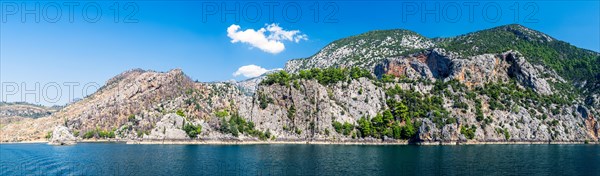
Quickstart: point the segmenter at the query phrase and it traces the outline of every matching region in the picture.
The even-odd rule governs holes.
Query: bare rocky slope
[[[289,61],[284,70],[241,82],[200,83],[192,81],[180,70],[176,69],[165,73],[140,70],[131,70],[112,78],[97,92],[46,117],[3,123],[0,127],[0,142],[44,140],[56,126],[65,126],[78,139],[163,140],[182,140],[195,139],[221,141],[311,141],[380,143],[385,142],[435,143],[478,142],[594,142],[600,140],[600,97],[597,87],[600,76],[600,57],[598,53],[577,48],[554,39],[542,33],[517,25],[508,25],[451,38],[429,39],[410,31],[400,30],[375,31],[335,41],[313,56]],[[573,74],[572,66],[587,67],[579,74]]]

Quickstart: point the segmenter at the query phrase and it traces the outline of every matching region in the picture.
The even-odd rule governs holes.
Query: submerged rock
[[[52,135],[48,144],[51,145],[73,145],[77,143],[77,138],[71,133],[67,127],[63,126],[56,126],[53,131],[52,134]]]

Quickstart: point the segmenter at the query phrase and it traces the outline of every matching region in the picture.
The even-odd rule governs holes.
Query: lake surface
[[[82,143],[72,146],[52,146],[44,144],[0,144],[0,175],[209,175],[600,175],[600,145],[482,145],[460,146],[365,146],[339,145],[170,145],[130,145],[115,143]]]

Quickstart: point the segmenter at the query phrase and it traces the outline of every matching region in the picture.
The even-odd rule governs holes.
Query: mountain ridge
[[[593,85],[597,84],[595,58],[598,54],[561,43],[547,35],[518,25],[508,25],[468,34],[452,39],[428,39],[412,31],[400,30],[373,31],[334,41],[312,56],[302,60],[289,60],[285,69],[245,81],[204,83],[193,81],[179,69],[163,72],[146,71],[137,69],[127,71],[110,79],[97,92],[46,117],[25,120],[19,123],[8,123],[0,128],[0,142],[43,140],[54,127],[63,126],[80,139],[116,139],[130,141],[192,139],[204,141],[313,141],[379,143],[455,143],[478,142],[590,142],[599,141],[600,125],[599,121],[600,97]],[[562,66],[579,65],[589,68],[574,75],[569,69],[559,70]]]

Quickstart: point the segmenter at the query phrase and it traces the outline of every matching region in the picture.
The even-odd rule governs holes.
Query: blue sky
[[[293,1],[280,2],[270,10],[268,5],[272,4],[259,1],[180,1],[176,2],[162,1],[146,1],[129,4],[115,1],[84,1],[75,6],[71,21],[68,6],[62,2],[30,1],[26,3],[1,1],[0,42],[0,78],[2,83],[24,83],[31,89],[37,81],[43,86],[50,82],[62,84],[66,82],[77,82],[82,85],[92,82],[102,85],[105,81],[122,72],[134,68],[167,71],[174,68],[180,68],[193,79],[205,82],[246,78],[242,75],[236,77],[232,74],[242,66],[255,65],[267,69],[282,68],[287,60],[311,56],[331,41],[372,30],[401,28],[417,32],[427,37],[449,37],[506,24],[518,23],[545,33],[576,46],[600,52],[600,1],[517,1],[429,1],[425,2],[417,1],[315,1],[311,2]],[[240,26],[239,32],[249,29],[258,30],[274,23],[285,31],[298,31],[294,36],[304,35],[308,40],[291,41],[278,39],[286,48],[275,53],[262,50],[255,45],[241,42],[233,43],[226,29],[234,24]],[[27,96],[6,95],[5,86],[1,86],[3,101],[25,101],[42,104],[60,104],[70,101],[66,99],[55,102],[38,102]],[[23,14],[24,8],[33,9],[37,3],[39,8],[31,14]],[[237,2],[240,9],[227,14],[223,6],[230,10],[235,8]],[[469,19],[469,9],[467,5],[472,5],[473,19]],[[99,19],[95,19],[98,9],[102,11]],[[81,97],[81,90],[76,90],[75,97]],[[431,12],[422,18],[422,12]]]

